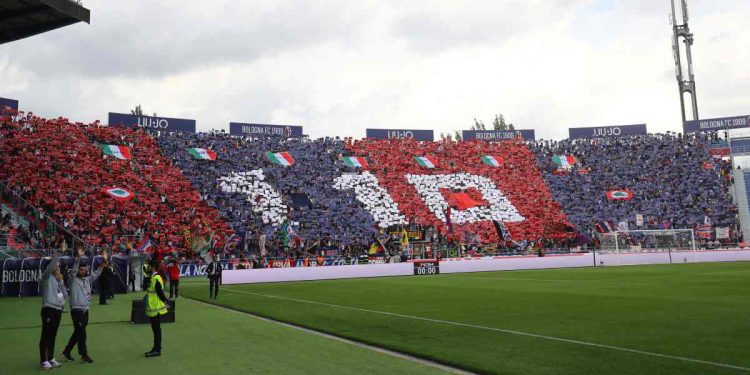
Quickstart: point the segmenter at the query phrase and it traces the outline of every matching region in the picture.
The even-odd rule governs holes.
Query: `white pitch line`
[[[187,297],[187,300],[212,307],[229,311],[238,314],[251,317],[265,322],[279,325],[307,333],[344,343],[361,348],[392,356],[427,366],[442,370],[449,373],[464,375],[475,375],[475,373],[422,358],[376,346],[371,345],[337,336],[323,332],[280,321],[259,316],[252,313],[245,312]]]
[[[344,309],[396,317],[470,328],[499,332],[521,336],[530,337],[585,346],[607,349],[661,358],[712,366],[750,372],[750,368],[729,364],[708,361],[679,356],[657,353],[627,348],[576,340],[512,330],[484,326],[422,317],[361,308],[343,305],[331,304],[322,302],[307,300],[242,291],[228,288],[221,288],[237,293],[252,295],[268,298],[292,301],[336,308]]]
[[[454,278],[459,279],[475,279],[480,280],[503,281],[530,281],[551,282],[570,283],[568,282],[576,283],[585,282],[589,282],[582,280],[561,280],[549,279],[527,278],[498,278],[482,277],[460,276],[454,276],[451,274],[443,274],[441,278],[450,279]]]

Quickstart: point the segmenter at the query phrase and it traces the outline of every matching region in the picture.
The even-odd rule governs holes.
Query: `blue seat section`
[[[571,221],[582,231],[592,231],[597,221],[610,221],[616,223],[627,221],[630,229],[693,228],[709,220],[715,227],[729,227],[735,230],[739,229],[737,211],[730,194],[731,183],[730,172],[731,165],[728,161],[712,159],[707,148],[716,135],[679,136],[675,134],[655,134],[617,138],[582,139],[555,141],[538,141],[530,146],[536,153],[538,162],[555,198],[562,204]],[[558,167],[552,160],[554,155],[573,155],[579,161],[570,173],[557,171]],[[630,189],[634,196],[632,200],[608,200],[605,192],[618,189]],[[637,214],[643,215],[644,224],[641,228],[636,225]],[[579,169],[590,169],[589,173],[578,173]]]

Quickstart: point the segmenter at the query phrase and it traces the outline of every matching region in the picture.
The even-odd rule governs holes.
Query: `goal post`
[[[639,253],[680,252],[692,252],[697,251],[694,231],[691,229],[666,229],[662,230],[638,230],[618,231],[606,233],[597,233],[599,241],[598,253],[603,254]],[[683,258],[675,261],[683,262]]]

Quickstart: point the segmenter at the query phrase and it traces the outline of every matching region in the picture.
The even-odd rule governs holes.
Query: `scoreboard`
[[[414,272],[414,276],[436,275],[440,273],[439,270],[439,260],[433,259],[431,260],[416,260],[413,262]]]

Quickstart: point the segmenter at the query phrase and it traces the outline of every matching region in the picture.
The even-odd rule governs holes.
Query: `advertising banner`
[[[44,270],[51,260],[50,258],[26,258],[22,259],[5,260],[2,264],[2,285],[0,295],[7,297],[30,296],[40,296],[40,284]],[[123,293],[127,292],[128,256],[115,255],[110,257],[110,262],[113,268],[115,276],[111,283],[114,293]],[[60,264],[61,271],[67,277],[68,272],[74,263],[74,259],[70,257],[60,257]],[[103,259],[99,256],[95,256],[92,269],[99,268]],[[92,292],[99,293],[99,283],[97,279],[92,286]],[[83,257],[81,264],[91,266],[90,258]]]
[[[683,125],[683,129],[685,133],[701,131],[711,131],[744,128],[750,127],[750,116],[745,115],[741,116],[718,118],[686,121]]]
[[[402,129],[367,129],[366,131],[366,137],[374,139],[402,139],[411,138],[420,141],[427,141],[431,142],[434,141],[434,130]]]
[[[573,139],[584,138],[613,137],[647,134],[647,124],[636,124],[634,125],[627,125],[607,126],[595,127],[573,128],[569,128],[569,138]]]
[[[206,270],[209,263],[198,264],[200,263],[181,263],[180,266],[180,277],[206,276],[207,274]],[[222,270],[230,270],[234,269],[233,263],[229,262],[222,262]]]
[[[260,124],[230,122],[229,126],[230,134],[240,136],[267,137],[272,137],[276,136],[281,137],[303,137],[303,126],[282,125]]]
[[[18,100],[3,98],[0,97],[0,108],[5,107],[9,107],[15,110],[18,110]]]
[[[535,141],[535,131],[533,130],[462,130],[462,136],[463,140],[481,140],[494,141],[518,139]]]
[[[131,128],[139,127],[154,130],[173,132],[187,132],[196,133],[196,121],[191,119],[182,119],[162,117],[144,116],[130,115],[132,114],[110,113],[108,122],[110,126],[121,126]]]

